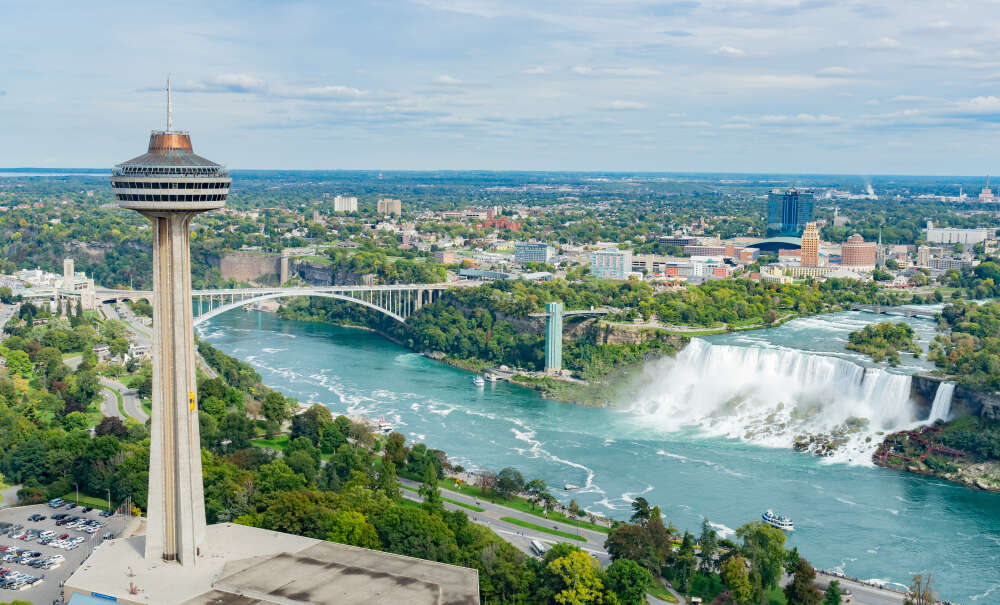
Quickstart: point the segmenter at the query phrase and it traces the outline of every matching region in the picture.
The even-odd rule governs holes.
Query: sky
[[[0,0],[0,167],[106,167],[144,152],[149,130],[165,128],[165,79],[173,80],[175,128],[191,131],[196,152],[235,169],[510,170],[663,171],[974,175],[1000,172],[994,151],[1000,116],[1000,1],[896,0],[509,0],[289,1],[33,2]]]

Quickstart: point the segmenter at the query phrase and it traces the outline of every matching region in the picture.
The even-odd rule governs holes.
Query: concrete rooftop
[[[107,541],[65,582],[64,595],[69,603],[74,593],[89,596],[93,593],[116,597],[119,602],[136,604],[229,605],[323,603],[353,604],[372,603],[405,603],[409,605],[479,605],[478,574],[475,570],[233,524],[219,524],[208,527],[206,547],[194,568],[161,561],[148,562],[142,557],[144,536]]]

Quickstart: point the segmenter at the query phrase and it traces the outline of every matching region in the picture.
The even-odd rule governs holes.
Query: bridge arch
[[[193,318],[193,325],[197,326],[205,321],[232,310],[246,305],[267,300],[300,296],[321,297],[335,299],[358,304],[386,315],[404,325],[406,320],[398,314],[381,307],[368,301],[334,292],[310,291],[302,292],[278,292],[268,293],[225,304],[210,310]]]

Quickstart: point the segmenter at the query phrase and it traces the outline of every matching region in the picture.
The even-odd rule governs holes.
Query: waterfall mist
[[[771,447],[792,447],[800,435],[829,435],[840,444],[831,460],[870,465],[872,453],[881,440],[879,432],[886,433],[908,427],[915,421],[915,407],[910,397],[910,377],[860,365],[834,357],[808,354],[793,350],[717,345],[696,338],[673,360],[660,360],[647,371],[649,383],[643,387],[631,409],[643,422],[657,428],[672,431],[687,426],[697,426],[705,435],[737,438]]]

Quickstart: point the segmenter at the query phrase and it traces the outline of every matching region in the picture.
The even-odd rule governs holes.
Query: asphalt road
[[[530,548],[530,540],[536,540],[550,545],[560,542],[567,542],[576,545],[593,556],[603,566],[609,565],[611,561],[603,545],[607,535],[550,520],[486,501],[443,489],[441,494],[446,498],[484,509],[484,512],[477,512],[444,501],[444,505],[447,510],[463,510],[472,521],[488,527],[519,549],[530,555],[534,554]],[[501,517],[510,517],[565,532],[583,536],[587,541],[573,540],[525,528],[500,520]],[[402,493],[405,498],[419,502],[423,499],[415,492],[403,489]],[[419,483],[401,477],[400,484],[415,489],[419,488]]]
[[[114,392],[110,387],[105,387],[102,391],[103,400],[101,406],[101,411],[104,417],[116,417],[120,419],[124,422],[125,419],[119,411],[117,403],[117,397]]]
[[[123,398],[123,403],[126,414],[143,424],[150,418],[141,405],[137,390],[127,387],[123,384],[113,379],[103,377],[99,380],[103,386],[115,390],[122,394]],[[117,401],[115,401],[115,409],[117,412]]]

